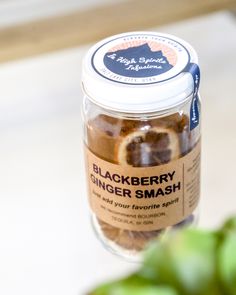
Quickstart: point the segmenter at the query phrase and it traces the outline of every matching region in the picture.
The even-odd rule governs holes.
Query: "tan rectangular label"
[[[198,204],[200,192],[200,141],[191,152],[179,159],[163,165],[152,167],[140,167],[122,166],[105,161],[96,156],[86,147],[86,151],[88,186],[89,199],[91,208],[98,218],[111,225],[118,228],[137,231],[148,231],[157,230],[180,222],[191,214]]]

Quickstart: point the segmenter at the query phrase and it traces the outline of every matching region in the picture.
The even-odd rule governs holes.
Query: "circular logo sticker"
[[[186,66],[189,62],[190,58],[187,49],[181,44],[175,40],[152,34],[139,34],[124,35],[111,40],[99,47],[92,56],[92,66],[97,73],[103,77],[112,81],[127,84],[150,84],[164,81],[172,78],[179,74]]]

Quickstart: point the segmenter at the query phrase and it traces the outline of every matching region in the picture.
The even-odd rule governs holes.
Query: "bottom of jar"
[[[97,218],[95,214],[92,214],[92,225],[94,230],[97,237],[102,243],[105,249],[114,254],[122,258],[127,261],[132,262],[140,263],[142,261],[143,253],[146,247],[152,240],[157,239],[161,240],[163,237],[165,235],[172,231],[178,230],[183,228],[196,226],[198,224],[199,216],[199,211],[197,208],[192,214],[184,220],[174,225],[161,230],[149,232],[137,232],[119,229],[109,225],[102,221]]]
[[[92,216],[91,220],[94,231],[98,239],[103,245],[106,250],[107,250],[111,253],[122,258],[127,261],[132,262],[136,262],[138,263],[142,261],[142,251],[133,250],[131,249],[127,249],[117,244],[114,240],[107,238],[103,231],[95,214],[92,214]]]

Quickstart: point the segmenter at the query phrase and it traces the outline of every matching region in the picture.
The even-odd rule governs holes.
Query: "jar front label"
[[[191,152],[179,159],[163,165],[152,167],[140,167],[122,166],[105,161],[95,155],[86,147],[86,157],[89,197],[90,205],[92,210],[99,219],[115,227],[135,231],[149,231],[156,230],[179,223],[189,216],[194,210],[198,204],[200,192],[200,141]]]

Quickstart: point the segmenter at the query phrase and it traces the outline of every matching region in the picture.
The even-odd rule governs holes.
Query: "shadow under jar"
[[[118,35],[104,40],[92,47],[84,60],[82,81],[85,94],[83,107],[85,152],[88,186],[88,193],[92,214],[92,221],[96,234],[106,247],[113,252],[126,258],[135,260],[150,241],[155,238],[160,237],[168,231],[195,224],[197,220],[200,191],[200,102],[198,92],[200,75],[196,54],[192,47],[184,41],[172,36],[149,32],[136,32]],[[136,66],[134,70],[130,65]]]

